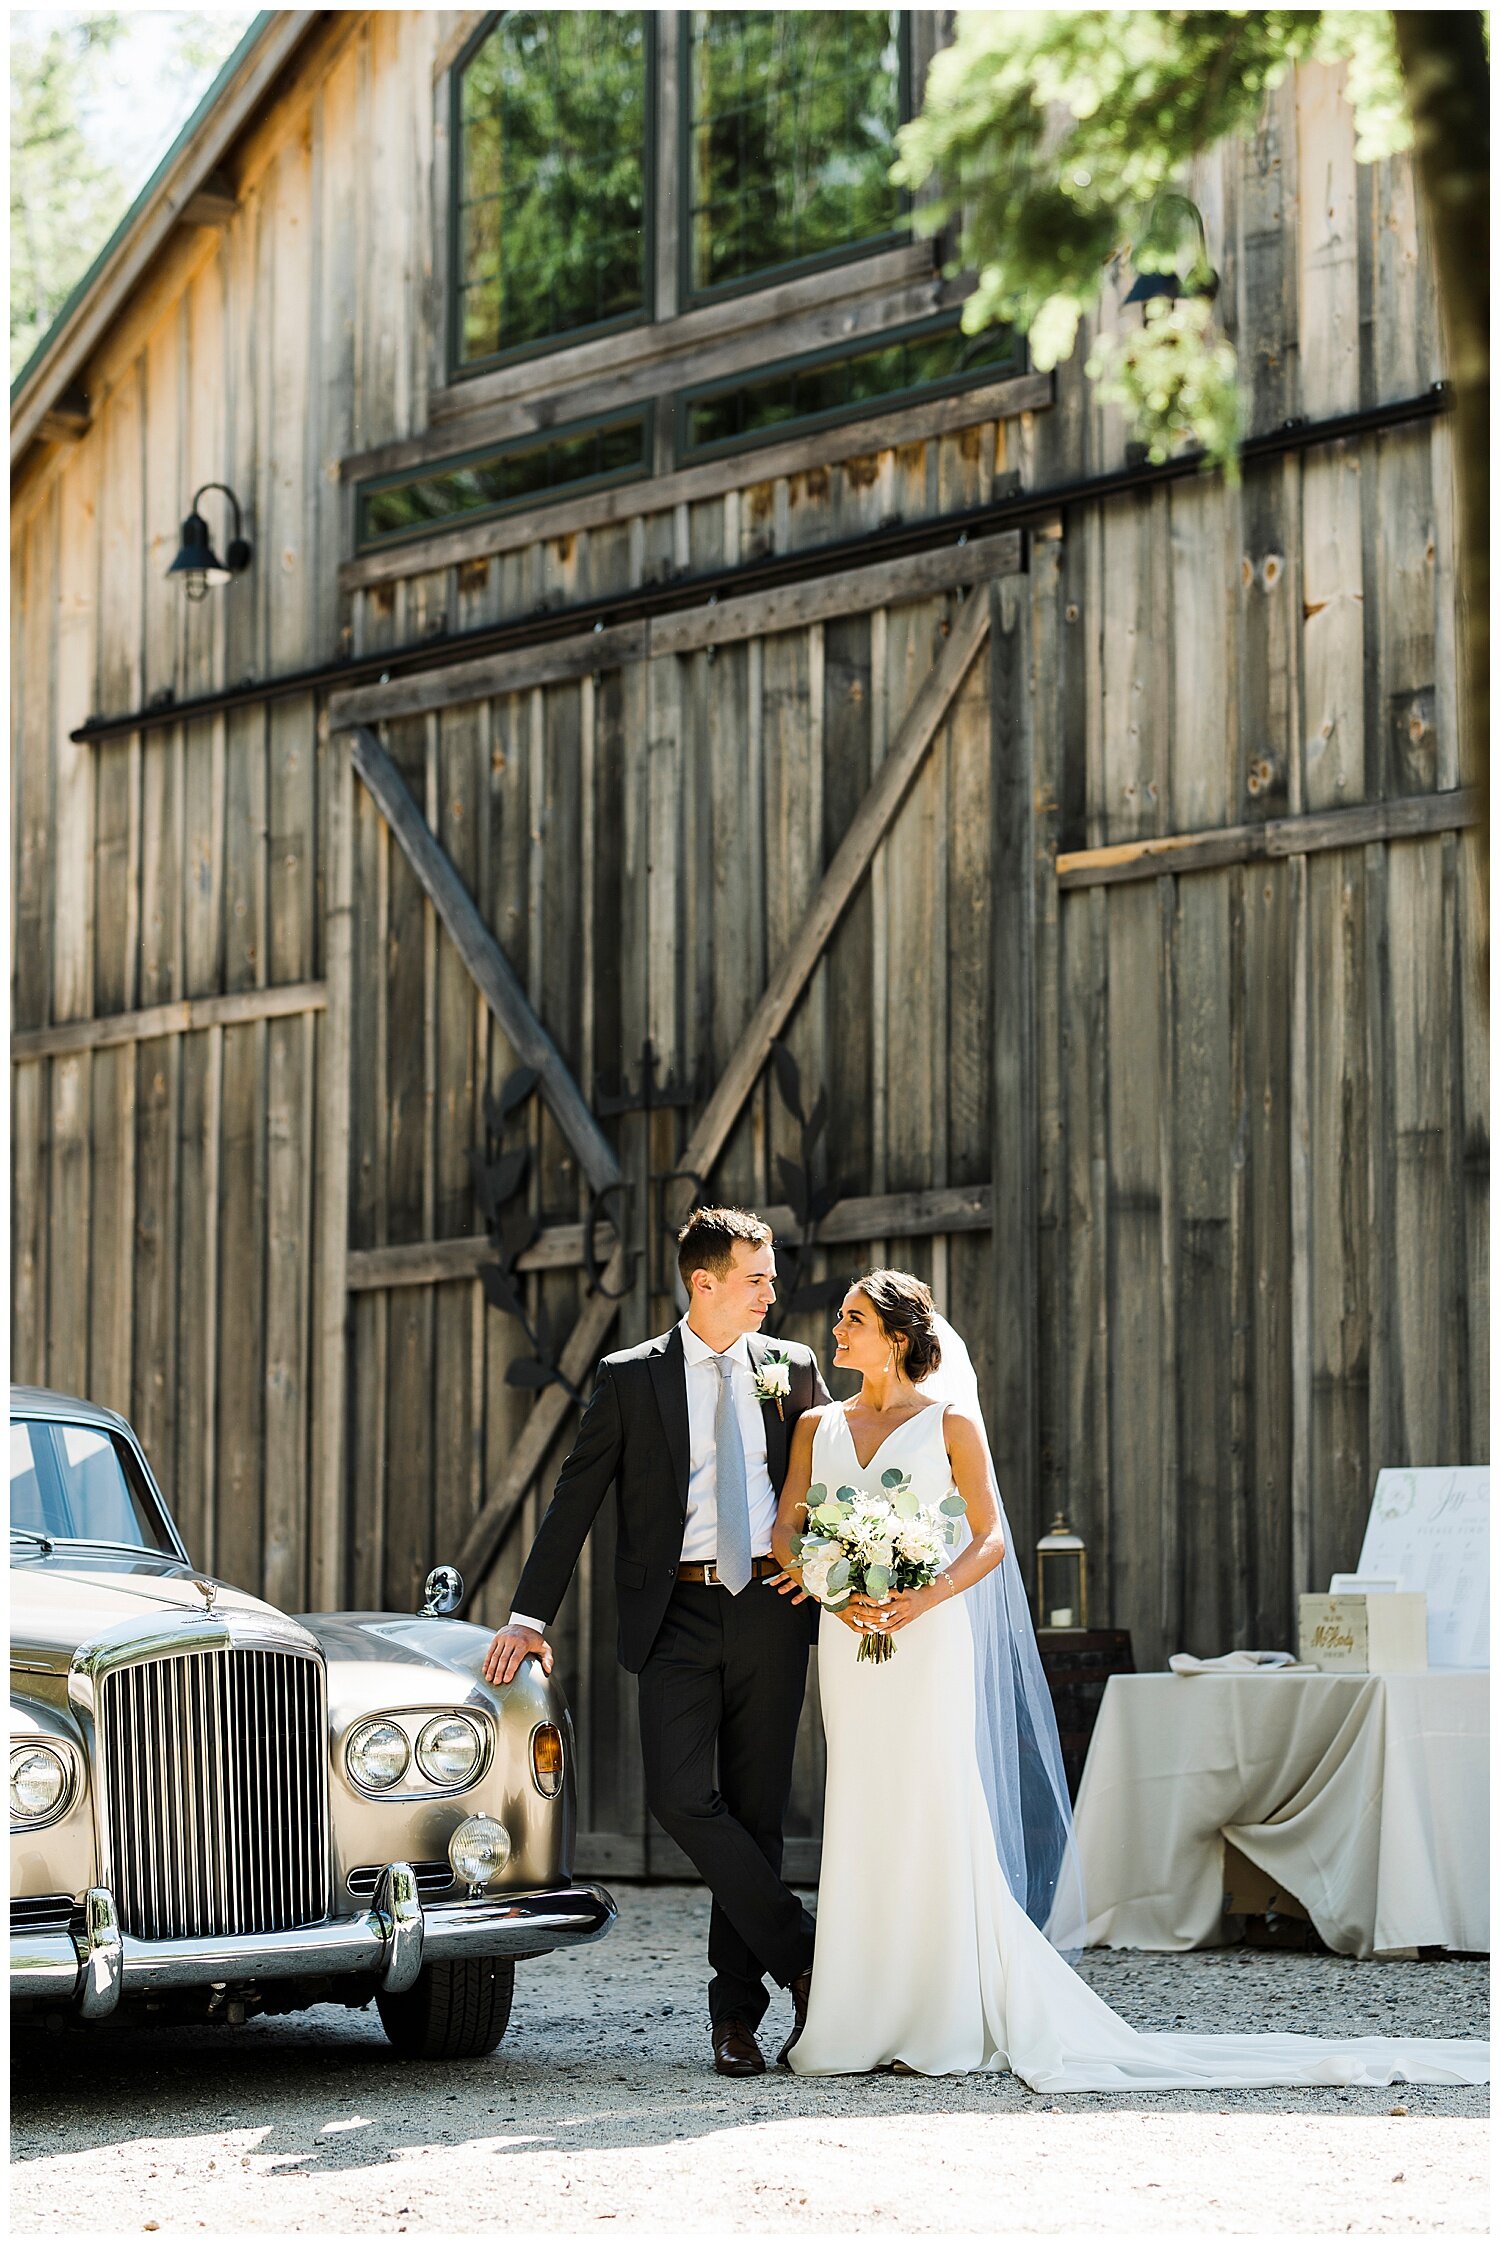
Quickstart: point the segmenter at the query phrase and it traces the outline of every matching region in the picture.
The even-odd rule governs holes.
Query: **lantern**
[[[1081,1632],[1087,1628],[1086,1582],[1086,1554],[1083,1539],[1072,1531],[1064,1514],[1059,1510],[1049,1531],[1036,1543],[1038,1627],[1056,1631],[1073,1630]]]
[[[198,602],[206,598],[209,587],[226,584],[248,567],[252,557],[252,547],[241,535],[242,521],[239,503],[231,489],[221,483],[206,483],[194,495],[191,510],[183,522],[179,552],[165,574],[182,578],[188,600]],[[206,521],[197,511],[199,501],[207,491],[219,491],[227,497],[233,512],[234,534],[226,550],[226,559],[221,562],[213,549]]]
[[[1220,280],[1209,259],[1204,223],[1199,209],[1189,198],[1172,190],[1159,194],[1152,203],[1138,247],[1173,253],[1175,242],[1185,224],[1196,232],[1197,252],[1185,277],[1175,266],[1166,269],[1136,268],[1136,278],[1124,301],[1126,305],[1140,305],[1144,324],[1147,304],[1156,299],[1176,299],[1201,296],[1213,300],[1219,292]]]

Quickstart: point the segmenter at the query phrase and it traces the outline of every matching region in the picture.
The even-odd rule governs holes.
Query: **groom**
[[[671,1332],[606,1358],[519,1582],[509,1623],[492,1639],[483,1671],[490,1682],[508,1684],[529,1654],[553,1663],[543,1632],[558,1610],[588,1531],[612,1482],[619,1522],[615,1566],[621,1664],[639,1677],[638,1707],[648,1802],[658,1821],[690,1858],[711,1891],[709,2006],[715,2069],[731,2076],[765,2071],[755,2031],[767,2007],[766,1974],[791,1989],[795,2023],[779,2058],[783,2064],[805,2018],[813,1951],[813,1920],[781,1879],[782,1831],[817,1605],[796,1595],[771,1554],[771,1534],[794,1426],[802,1411],[830,1399],[810,1349],[780,1342],[790,1390],[781,1394],[758,1331],[775,1299],[772,1232],[759,1218],[734,1208],[697,1209],[678,1236],[678,1263],[690,1308]]]

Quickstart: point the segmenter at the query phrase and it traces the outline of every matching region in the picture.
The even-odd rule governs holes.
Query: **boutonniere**
[[[775,1402],[779,1418],[784,1421],[784,1404],[790,1393],[791,1359],[784,1350],[769,1349],[754,1373],[755,1392],[762,1402]]]

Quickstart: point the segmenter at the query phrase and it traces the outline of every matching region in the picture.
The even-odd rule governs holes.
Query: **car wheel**
[[[401,2056],[426,2059],[471,2059],[490,2054],[503,2038],[510,2018],[514,1984],[514,1960],[509,1958],[467,1958],[424,1965],[410,1990],[397,1994],[378,1993],[377,2005],[386,2036]]]

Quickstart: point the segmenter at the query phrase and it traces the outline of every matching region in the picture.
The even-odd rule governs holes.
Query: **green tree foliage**
[[[958,15],[954,44],[934,58],[922,114],[901,131],[897,180],[913,189],[929,188],[917,221],[928,232],[958,220],[960,258],[979,273],[963,319],[969,332],[1005,320],[1029,332],[1033,363],[1046,370],[1068,356],[1108,264],[1124,253],[1139,272],[1175,272],[1191,287],[1200,255],[1184,237],[1182,182],[1191,160],[1229,134],[1253,132],[1268,94],[1300,60],[1346,60],[1361,159],[1370,160],[1411,144],[1390,17],[1386,12],[1089,11]],[[1098,339],[1088,370],[1125,408],[1154,459],[1189,438],[1232,472],[1240,423],[1234,354],[1203,295],[1149,302],[1142,329]]]
[[[88,146],[78,108],[126,27],[120,13],[73,17],[60,12],[51,18],[32,12],[12,19],[10,227],[11,231],[11,373],[24,362],[124,208],[124,185],[111,159]]]
[[[1125,255],[1138,273],[1175,271],[1183,293],[1147,302],[1142,323],[1097,337],[1086,371],[1119,403],[1155,460],[1192,441],[1233,476],[1241,420],[1235,354],[1213,309],[1202,249],[1184,222],[1187,167],[1226,136],[1254,132],[1267,96],[1300,61],[1342,62],[1362,162],[1412,149],[1420,180],[1455,393],[1462,528],[1459,571],[1466,598],[1466,770],[1482,790],[1488,773],[1488,554],[1489,96],[1488,19],[1478,11],[1414,10],[959,12],[953,44],[933,61],[922,114],[902,130],[896,180],[923,195],[917,223],[928,232],[956,225],[960,262],[979,274],[963,320],[971,333],[1002,320],[1029,332],[1033,362],[1044,369],[1067,358],[1108,265]]]
[[[37,9],[14,12],[11,19],[11,362],[13,376],[46,332],[65,300],[112,233],[142,182],[139,163],[122,160],[101,122],[105,84],[112,67],[124,62],[147,17],[115,12]],[[169,128],[182,121],[249,24],[248,10],[170,12],[164,58],[153,87],[152,113]]]

